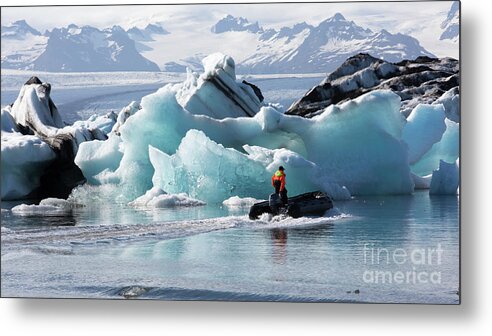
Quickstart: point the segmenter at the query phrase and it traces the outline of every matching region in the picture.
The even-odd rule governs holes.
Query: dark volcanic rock
[[[420,103],[435,103],[443,94],[452,89],[455,94],[459,94],[459,61],[451,58],[436,59],[425,56],[418,57],[414,60],[405,60],[398,63],[391,63],[364,53],[360,53],[348,59],[317,86],[308,91],[303,97],[291,105],[286,114],[297,115],[311,117],[321,113],[327,106],[340,103],[374,90],[383,89],[390,89],[400,96],[402,100],[401,111],[407,117],[413,108]]]

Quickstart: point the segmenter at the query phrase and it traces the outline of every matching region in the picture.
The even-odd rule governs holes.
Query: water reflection
[[[38,226],[52,227],[67,226],[77,226],[77,217],[72,211],[68,211],[61,214],[45,214],[13,215],[10,213],[2,213],[2,226],[18,229],[32,228]]]
[[[287,251],[287,245],[288,231],[285,229],[271,229],[270,236],[273,243],[272,245],[273,249],[272,255],[273,257],[273,261],[278,264],[284,264],[286,261]]]

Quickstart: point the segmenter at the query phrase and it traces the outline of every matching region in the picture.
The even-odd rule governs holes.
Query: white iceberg
[[[14,207],[11,210],[13,214],[25,216],[33,216],[40,215],[44,216],[49,215],[64,215],[71,212],[75,208],[81,205],[62,199],[52,198],[48,198],[41,200],[39,204],[21,204]]]
[[[219,53],[215,53],[204,58],[202,62],[204,67],[204,71],[201,75],[188,71],[187,78],[183,83],[175,85],[176,97],[180,105],[193,114],[207,115],[219,119],[227,117],[254,116],[259,110],[261,105],[261,101],[254,91],[253,87],[243,82],[236,82],[235,64],[234,60],[229,56]]]
[[[223,205],[230,208],[242,208],[249,207],[258,202],[261,202],[265,200],[260,200],[250,197],[246,197],[242,198],[237,196],[233,196],[221,202]]]
[[[21,89],[19,95],[12,107],[7,107],[2,110],[1,151],[1,195],[3,200],[13,200],[53,193],[67,196],[72,188],[85,180],[78,168],[73,163],[79,144],[86,141],[97,139],[103,140],[107,138],[104,130],[111,129],[115,121],[109,116],[93,117],[85,121],[79,121],[70,126],[65,126],[57,109],[50,97],[51,85],[42,82],[34,76]]]
[[[137,207],[156,208],[164,208],[183,207],[202,206],[206,203],[196,199],[190,197],[184,193],[176,194],[168,194],[161,189],[157,187],[153,187],[143,195],[139,197],[133,201],[128,204],[131,206]]]

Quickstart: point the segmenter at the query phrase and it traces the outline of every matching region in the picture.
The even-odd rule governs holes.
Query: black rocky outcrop
[[[420,103],[432,103],[439,99],[445,92],[452,89],[458,94],[460,81],[459,66],[459,61],[451,58],[444,58],[440,59],[423,56],[419,57],[414,60],[406,60],[396,63],[391,63],[365,53],[361,53],[347,59],[343,64],[329,75],[321,83],[310,90],[300,99],[290,106],[286,114],[312,117],[321,113],[326,107],[352,99],[371,91],[381,89],[390,89],[401,97],[402,102],[401,111],[403,115],[408,116],[414,107]]]

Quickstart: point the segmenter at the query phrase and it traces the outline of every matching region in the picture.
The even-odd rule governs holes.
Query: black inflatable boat
[[[269,213],[275,215],[282,214],[286,214],[294,218],[296,218],[308,215],[322,215],[329,209],[333,208],[333,203],[331,198],[321,191],[314,191],[288,198],[288,205],[283,205],[278,194],[271,194],[269,200],[257,203],[256,203],[250,208],[249,217],[251,220],[258,219],[263,213]]]

